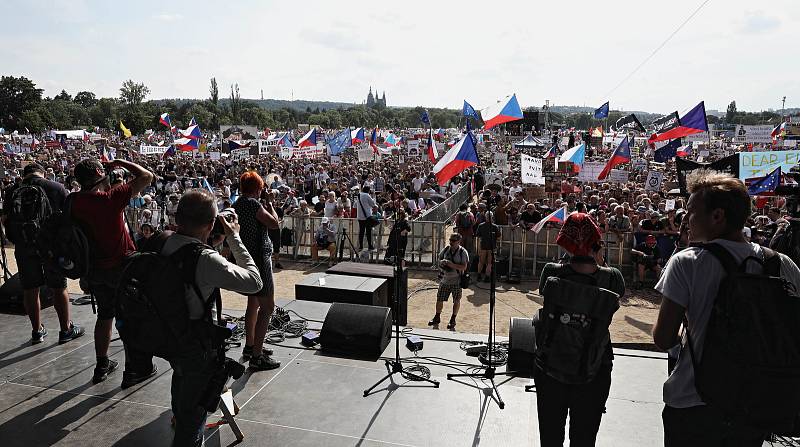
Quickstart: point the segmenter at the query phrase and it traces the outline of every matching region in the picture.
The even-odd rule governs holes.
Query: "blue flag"
[[[431,123],[429,114],[427,110],[423,111],[420,118],[422,123],[430,126]]]
[[[594,118],[597,119],[602,119],[608,117],[609,111],[609,102],[604,103],[604,104],[594,111]]]
[[[761,178],[752,179],[748,186],[748,194],[752,196],[770,192],[774,192],[777,186],[780,185],[781,179],[781,168],[780,166],[766,176]]]
[[[654,161],[658,162],[663,163],[677,156],[677,149],[681,147],[681,139],[677,138],[670,141],[669,143],[658,149],[654,153]]]
[[[478,115],[474,108],[465,100],[464,101],[463,108],[462,112],[465,117],[471,117],[475,119],[478,119]]]
[[[333,138],[328,141],[330,151],[330,155],[338,155],[351,145],[351,134],[349,126],[336,134]]]

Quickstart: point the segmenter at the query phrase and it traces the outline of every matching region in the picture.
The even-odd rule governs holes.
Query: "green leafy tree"
[[[230,107],[233,124],[241,124],[241,99],[239,91],[238,83],[234,84],[236,85],[231,85]]]
[[[136,106],[142,103],[150,92],[150,89],[143,83],[137,83],[131,80],[125,81],[120,89],[120,99],[125,106]]]
[[[67,101],[72,101],[72,96],[62,89],[62,91],[57,95],[52,99],[58,100]]]
[[[727,123],[734,123],[734,121],[736,117],[737,112],[737,108],[735,100],[728,105],[725,119]]]
[[[36,85],[32,81],[24,77],[2,76],[0,79],[0,126],[9,129],[19,129],[23,112],[35,109],[41,101],[43,89],[36,88]]]
[[[87,91],[82,91],[77,93],[73,99],[74,102],[78,104],[87,109],[91,107],[97,103],[97,99],[94,93]]]
[[[209,109],[213,116],[211,124],[212,128],[217,129],[219,128],[219,92],[216,79],[213,76],[210,80],[210,87],[209,91],[210,95],[210,102],[211,106]]]

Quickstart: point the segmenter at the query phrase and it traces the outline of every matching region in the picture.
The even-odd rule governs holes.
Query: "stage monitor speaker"
[[[17,272],[0,285],[0,307],[7,308],[24,309],[23,291],[20,279]],[[52,291],[41,285],[40,292],[40,307],[44,309],[52,305]]]
[[[355,356],[361,358],[379,358],[389,343],[391,336],[391,312],[387,307],[342,303],[333,303],[330,308],[323,323],[320,335],[320,341],[323,351]]]
[[[526,318],[513,317],[510,319],[509,334],[509,344],[507,370],[515,372],[520,376],[532,376],[533,373],[535,348],[536,344],[535,337],[535,331],[532,323],[532,319]]]

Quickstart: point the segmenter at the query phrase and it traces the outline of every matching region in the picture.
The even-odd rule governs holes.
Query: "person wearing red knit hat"
[[[566,419],[570,418],[570,446],[594,446],[610,388],[613,355],[608,325],[619,306],[618,301],[625,291],[624,279],[618,269],[598,265],[597,259],[601,259],[602,237],[597,225],[590,215],[583,213],[574,213],[568,216],[555,241],[571,256],[563,264],[549,263],[543,268],[538,291],[544,298],[544,306],[534,318],[537,345],[535,358],[534,379],[536,387],[539,431],[542,447],[562,446],[564,442]],[[587,353],[598,360],[587,366],[584,362]],[[574,342],[578,337],[583,343],[578,347]],[[592,309],[582,313],[576,309]]]

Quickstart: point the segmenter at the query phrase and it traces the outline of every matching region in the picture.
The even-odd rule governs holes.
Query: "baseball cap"
[[[322,225],[323,224],[325,224],[329,223],[329,218],[325,217],[324,216],[321,220]]]

